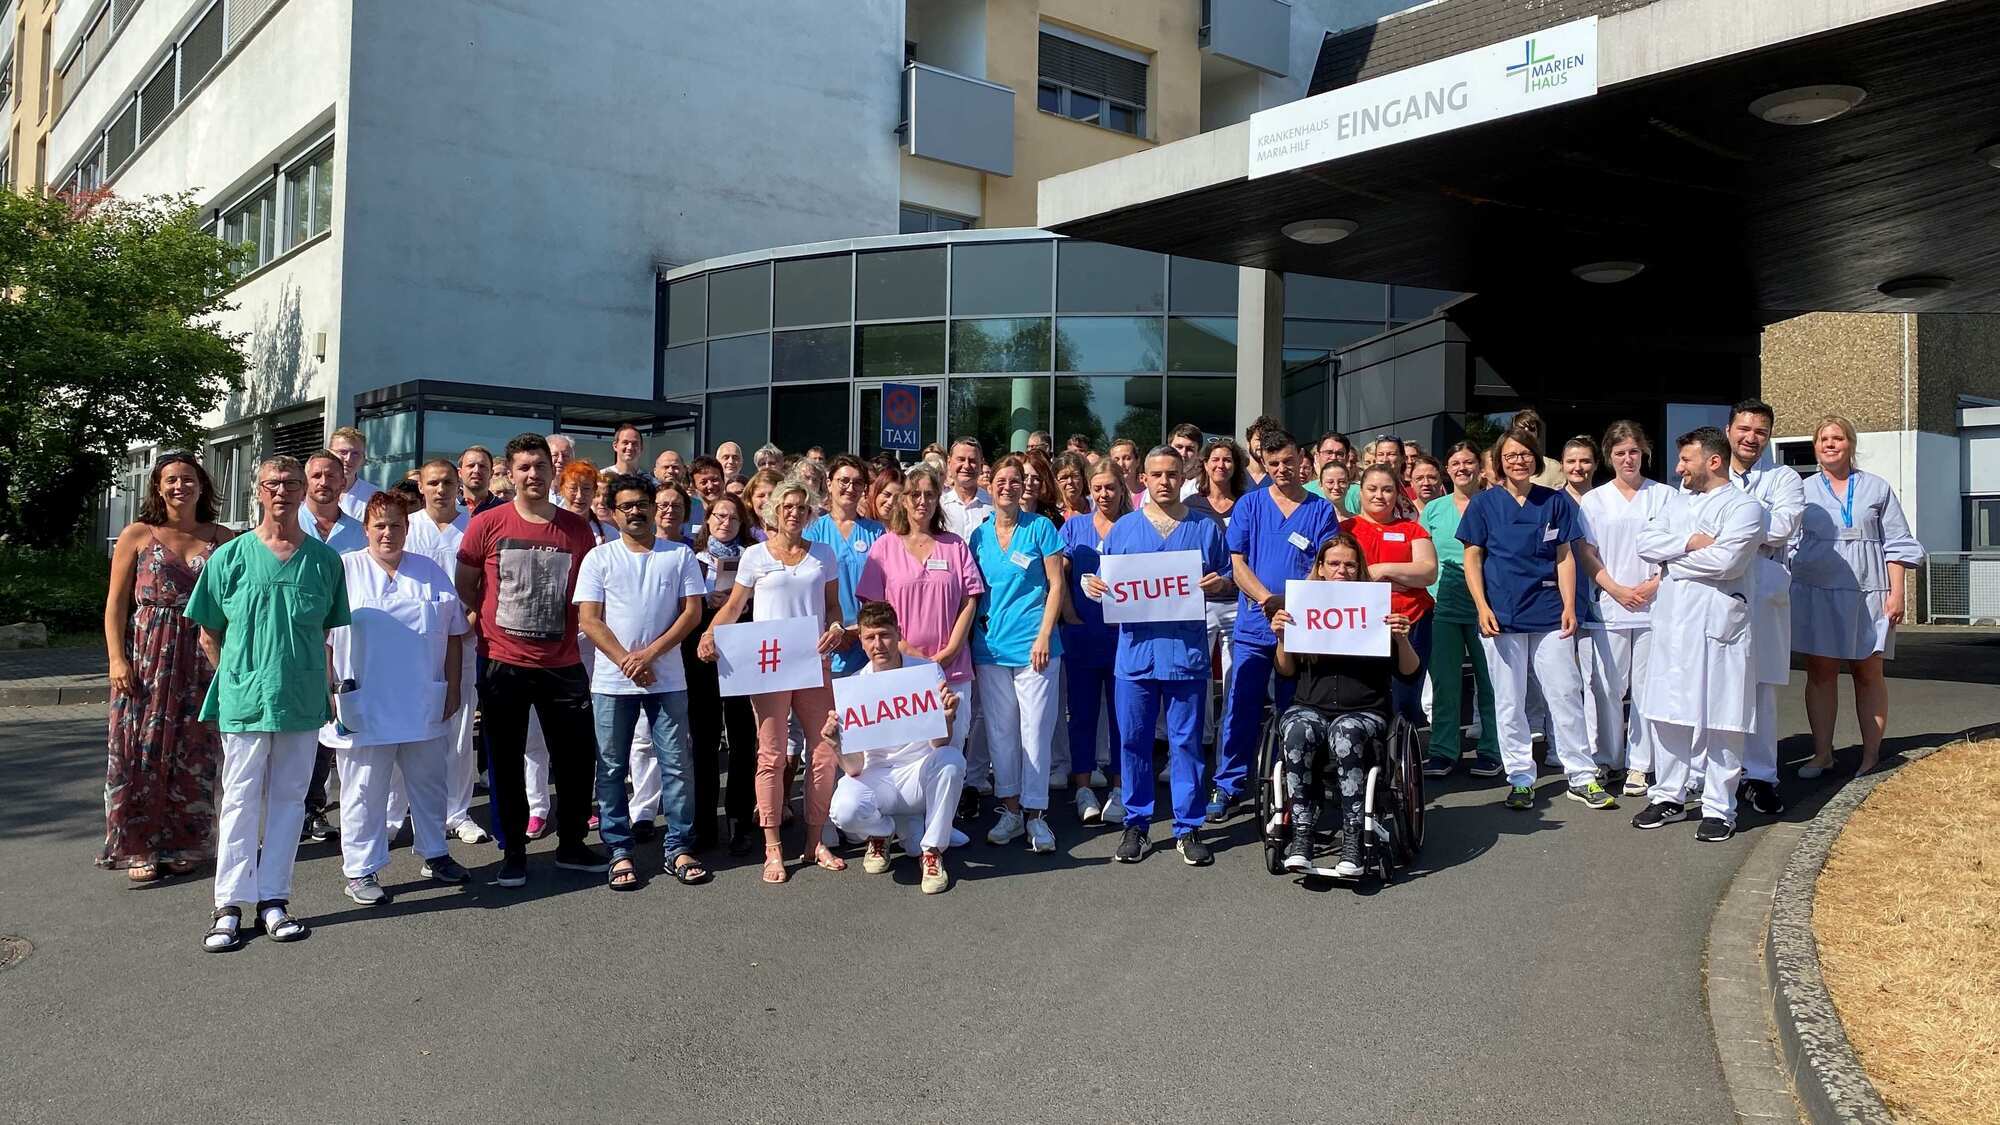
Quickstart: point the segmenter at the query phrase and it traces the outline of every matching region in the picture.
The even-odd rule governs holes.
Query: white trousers
[[[1480,638],[1494,690],[1498,740],[1503,765],[1512,786],[1532,786],[1536,776],[1527,710],[1530,674],[1539,683],[1548,714],[1549,738],[1571,785],[1581,785],[1595,779],[1595,764],[1591,758],[1582,705],[1582,686],[1573,640],[1566,640],[1553,631],[1545,633],[1503,633],[1496,637]]]
[[[633,739],[629,754],[628,765],[632,789],[629,808],[630,823],[656,820],[661,809],[663,788],[658,760],[653,752],[650,725],[643,721],[635,722]]]
[[[1650,628],[1583,630],[1578,645],[1579,663],[1585,687],[1584,712],[1595,763],[1645,773],[1653,767],[1653,749],[1647,721],[1640,712],[1638,693],[1648,674],[1650,659]],[[1625,702],[1629,691],[1632,704],[1628,712]]]
[[[549,819],[551,805],[550,782],[550,759],[547,743],[535,710],[530,707],[524,751],[524,773],[529,816]]]
[[[829,821],[854,842],[899,835],[905,850],[914,852],[919,847],[943,851],[950,847],[952,825],[963,783],[965,760],[959,751],[946,745],[919,760],[894,767],[865,768],[859,776],[841,775],[831,798]]]
[[[1777,684],[1759,683],[1756,687],[1756,706],[1753,731],[1745,737],[1743,756],[1743,774],[1748,779],[1775,784],[1778,780],[1777,735]]]
[[[478,750],[474,740],[474,726],[477,707],[477,652],[468,644],[461,672],[460,695],[462,706],[447,725],[443,740],[446,752],[446,831],[454,831],[469,818],[469,810],[479,769]],[[392,838],[409,814],[409,801],[400,770],[394,770],[389,784],[386,823]]]
[[[1048,806],[1052,739],[1058,716],[1058,685],[1061,680],[1061,657],[1052,657],[1044,671],[1037,672],[1032,666],[1013,668],[995,665],[975,665],[975,676],[997,798],[1018,797],[1025,810],[1045,810]]]
[[[414,843],[419,855],[428,860],[446,855],[445,824],[448,784],[447,742],[444,738],[335,750],[340,786],[340,820],[343,875],[351,879],[382,871],[388,864],[391,822],[388,818],[392,774],[400,774],[409,804]]]
[[[1219,675],[1211,668],[1210,697],[1204,713],[1203,745],[1212,749],[1217,747],[1218,726],[1230,688],[1230,674],[1233,669],[1233,631],[1237,618],[1238,608],[1236,599],[1232,597],[1226,601],[1209,601],[1205,603],[1205,643],[1219,661]],[[1167,741],[1166,709],[1162,708],[1155,735],[1161,741]]]
[[[252,905],[265,900],[289,900],[295,859],[305,814],[304,799],[311,781],[317,746],[317,730],[293,732],[223,733],[218,808],[218,842],[214,905],[218,908],[233,904]]]
[[[1744,734],[1737,732],[1709,730],[1655,721],[1650,725],[1656,740],[1657,754],[1654,763],[1655,782],[1648,791],[1649,803],[1684,803],[1695,776],[1703,776],[1701,815],[1734,824],[1736,813],[1736,790],[1743,771]]]

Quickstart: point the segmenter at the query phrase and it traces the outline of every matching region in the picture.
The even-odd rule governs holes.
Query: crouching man
[[[888,836],[898,834],[906,851],[921,849],[921,891],[927,895],[942,892],[950,885],[942,855],[954,842],[952,822],[961,794],[966,766],[964,756],[945,737],[863,752],[839,754],[843,771],[831,799],[830,821],[851,839],[866,839],[863,870],[874,875],[889,871]],[[887,672],[923,663],[904,656],[896,613],[887,602],[867,602],[856,614],[859,642],[869,662],[857,675]],[[948,728],[961,702],[942,682],[938,687]],[[822,736],[838,746],[842,735],[838,710],[829,717]]]

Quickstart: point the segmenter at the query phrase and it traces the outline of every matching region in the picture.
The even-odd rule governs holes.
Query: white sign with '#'
[[[1598,88],[1597,17],[1591,17],[1402,70],[1253,114],[1250,119],[1248,176],[1254,179],[1594,95]]]
[[[1387,619],[1390,609],[1390,584],[1382,582],[1292,580],[1286,581],[1284,610],[1292,617],[1281,638],[1288,653],[1375,656],[1389,656],[1392,647]]]
[[[1148,622],[1205,621],[1205,598],[1198,585],[1203,571],[1200,551],[1181,550],[1125,554],[1107,554],[1100,557],[1099,577],[1108,588],[1102,599],[1105,621],[1110,624]]]
[[[841,677],[833,681],[835,712],[842,726],[841,749],[850,753],[894,747],[946,737],[950,733],[943,704],[944,681],[940,667],[928,662],[888,671]]]
[[[721,696],[741,696],[826,686],[825,668],[817,648],[821,632],[816,619],[803,617],[763,622],[749,622],[718,626],[714,630]],[[816,738],[819,732],[807,732]]]

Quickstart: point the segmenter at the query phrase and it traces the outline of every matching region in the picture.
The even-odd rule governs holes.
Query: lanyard
[[[1849,476],[1844,498],[1834,496],[1828,477],[1822,472],[1819,478],[1828,496],[1841,504],[1840,509],[1844,528],[1853,528],[1853,510],[1856,481],[1854,475]]]

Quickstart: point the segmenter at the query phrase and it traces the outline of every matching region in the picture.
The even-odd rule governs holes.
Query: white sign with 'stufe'
[[[1200,551],[1182,550],[1101,556],[1099,577],[1109,588],[1101,599],[1106,623],[1205,621],[1205,599],[1198,585],[1203,571]]]
[[[821,632],[814,618],[791,618],[765,622],[746,622],[716,627],[714,631],[721,696],[740,696],[826,686],[825,670],[817,645]],[[819,732],[807,732],[815,739]]]
[[[945,685],[939,666],[927,662],[893,670],[841,677],[833,681],[835,711],[842,725],[841,750],[849,753],[893,747],[946,737],[949,732],[940,689]],[[961,708],[970,704],[961,700]]]
[[[1598,88],[1597,18],[1590,17],[1396,72],[1253,114],[1250,119],[1248,176],[1253,179],[1594,95]]]
[[[1375,656],[1388,656],[1392,648],[1387,620],[1390,609],[1390,584],[1382,582],[1292,580],[1286,581],[1284,608],[1293,621],[1284,629],[1282,641],[1288,653]]]

